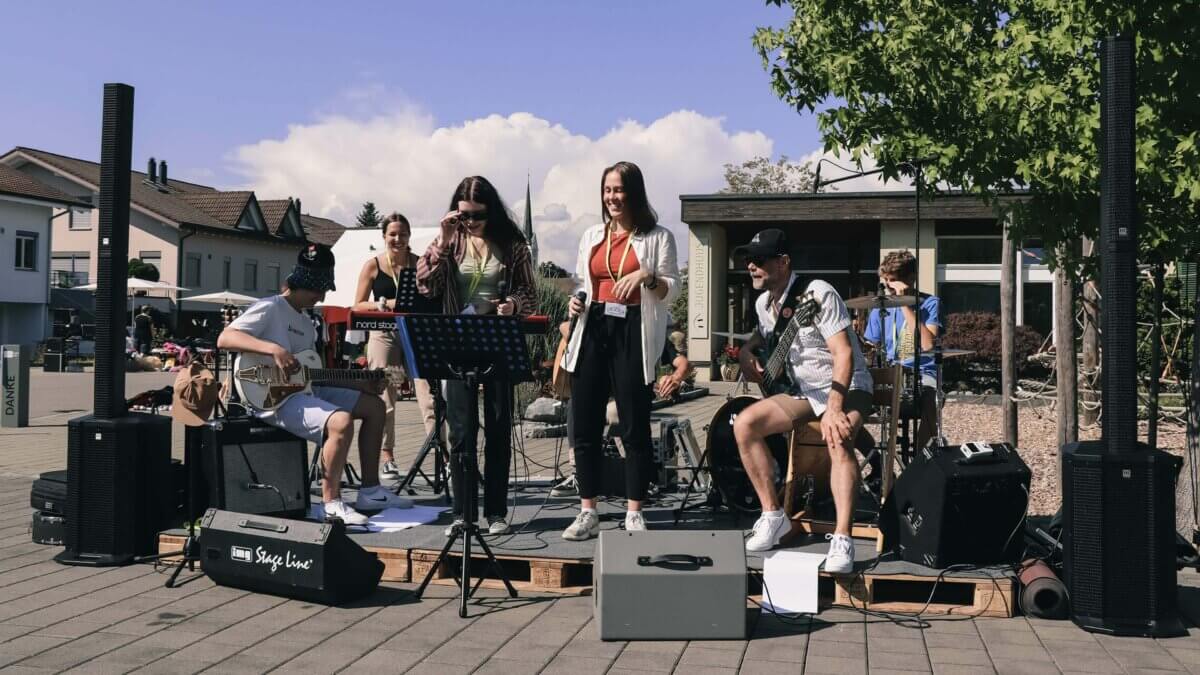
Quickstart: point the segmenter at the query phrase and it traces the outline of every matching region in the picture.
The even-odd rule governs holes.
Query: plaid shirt
[[[462,313],[463,305],[456,280],[459,266],[467,252],[467,238],[459,231],[447,242],[443,244],[440,233],[418,260],[416,276],[418,291],[427,297],[434,298],[441,295],[443,301],[443,311],[447,314]],[[537,297],[529,245],[523,241],[514,240],[502,255],[500,260],[504,267],[503,277],[507,284],[508,291],[506,299],[514,303],[514,314],[518,316],[528,316],[537,310]]]

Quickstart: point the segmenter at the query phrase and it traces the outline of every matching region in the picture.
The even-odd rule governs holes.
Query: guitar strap
[[[799,302],[798,298],[802,295],[802,291],[797,291],[801,286],[802,281],[800,277],[796,277],[794,281],[785,292],[779,315],[776,317],[776,321],[772,332],[771,345],[772,349],[777,345],[783,333],[786,329],[793,315]]]

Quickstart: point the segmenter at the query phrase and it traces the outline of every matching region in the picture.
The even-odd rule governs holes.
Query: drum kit
[[[744,392],[739,395],[730,395],[714,414],[707,429],[706,465],[722,503],[733,510],[748,513],[758,512],[761,508],[756,493],[742,465],[739,451],[733,432],[733,424],[738,414],[760,399],[756,396],[746,394],[748,387],[743,377],[739,377],[737,391]],[[945,403],[942,384],[942,365],[944,359],[965,357],[975,354],[973,350],[943,348],[938,338],[931,353],[936,367],[936,432],[930,440],[943,445],[947,442],[942,434],[942,409]],[[848,309],[865,311],[917,305],[916,296],[885,295],[879,294],[861,296],[845,300]],[[789,461],[789,439],[783,434],[766,438],[769,452],[776,465],[775,480],[777,492],[782,490]],[[901,402],[902,419],[919,417],[920,406],[911,401],[915,390],[920,397],[920,389],[914,388],[912,378],[916,376],[911,368],[905,368],[904,372],[906,380]],[[752,333],[743,334],[713,331],[714,335],[740,340],[747,340]],[[874,360],[876,365],[883,366],[886,355],[877,349]],[[911,455],[915,448],[902,448],[905,454]]]

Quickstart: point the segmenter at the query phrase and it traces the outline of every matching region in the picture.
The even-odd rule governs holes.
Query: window
[[[15,267],[17,270],[36,271],[37,267],[37,244],[38,234],[33,232],[21,231],[17,231],[16,236],[15,259]]]
[[[281,287],[280,265],[276,264],[267,265],[267,291],[275,293],[280,291]]]
[[[951,314],[967,312],[981,312],[998,314],[1000,310],[1000,300],[999,285],[990,283],[965,283],[955,282],[940,284],[938,291],[942,301],[942,307],[941,312],[943,317]]]
[[[223,284],[222,286],[223,290],[230,290],[231,284],[231,258],[227,256],[223,259],[222,266],[222,276]]]
[[[196,289],[201,287],[201,254],[187,253],[185,263],[185,285],[190,288]]]
[[[258,271],[258,263],[254,260],[247,260],[244,265],[244,290],[249,291],[258,291],[258,281],[257,277]]]
[[[951,264],[1000,264],[1002,251],[1002,237],[937,237],[937,261],[938,265]]]
[[[69,288],[89,283],[90,261],[89,252],[56,252],[52,254],[51,264],[52,282],[55,287]]]
[[[139,251],[139,259],[144,263],[154,266],[161,274],[162,270],[161,263],[161,251]]]
[[[91,219],[91,210],[79,208],[71,208],[69,218],[69,224],[68,226],[70,230],[89,230],[92,228]]]

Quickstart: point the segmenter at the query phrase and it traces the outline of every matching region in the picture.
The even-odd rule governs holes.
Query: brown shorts
[[[815,413],[810,403],[806,398],[788,394],[776,394],[767,399],[782,409],[793,420],[803,419],[807,420],[820,418]],[[844,399],[843,410],[847,414],[853,411],[859,412],[863,421],[873,412],[872,393],[861,390],[850,390]]]

